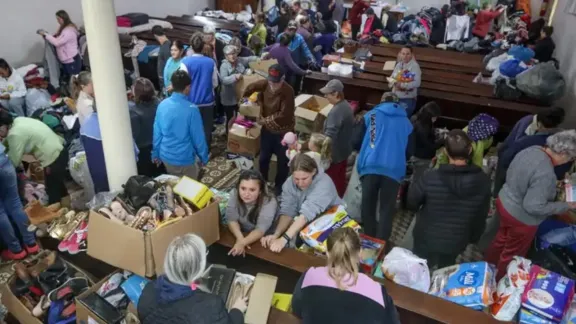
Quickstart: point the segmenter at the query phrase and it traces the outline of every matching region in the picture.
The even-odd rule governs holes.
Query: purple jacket
[[[284,68],[285,72],[295,75],[303,76],[307,73],[297,65],[294,61],[291,55],[291,52],[288,46],[283,46],[278,43],[272,45],[265,48],[263,52],[268,52],[271,58],[277,60],[280,65]]]
[[[78,37],[78,32],[76,28],[71,26],[67,26],[69,27],[64,28],[58,37],[53,36],[48,34],[45,35],[46,40],[56,47],[57,56],[61,63],[66,64],[74,62],[74,57],[79,54]]]
[[[499,150],[499,155],[506,150],[512,146],[520,139],[526,135],[526,130],[533,121],[534,115],[527,115],[529,116],[522,117],[515,125],[503,143]]]

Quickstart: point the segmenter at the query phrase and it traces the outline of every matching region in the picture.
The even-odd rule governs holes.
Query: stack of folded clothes
[[[97,290],[84,294],[78,298],[78,301],[100,319],[105,322],[111,324],[126,322],[134,315],[127,310],[129,304],[137,305],[143,290],[149,280],[126,271],[115,273],[108,278]]]
[[[14,277],[7,282],[12,292],[29,311],[36,317],[42,319],[44,323],[74,323],[76,316],[76,307],[73,299],[92,285],[87,276],[70,264],[62,260],[54,251],[45,250],[33,259],[19,262],[14,265],[15,273]]]

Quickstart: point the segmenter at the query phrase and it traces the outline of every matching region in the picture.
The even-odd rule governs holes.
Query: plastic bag
[[[27,90],[25,98],[27,114],[30,117],[36,110],[51,107],[51,100],[50,95],[47,90],[43,89],[31,88]]]
[[[101,208],[110,206],[110,205],[115,198],[122,192],[120,191],[115,191],[113,192],[100,192],[95,195],[89,203],[87,203],[87,208],[97,210]]]
[[[534,51],[531,49],[526,47],[520,46],[513,46],[508,52],[508,54],[512,56],[516,59],[522,62],[529,62],[535,55]]]
[[[504,62],[500,64],[499,69],[501,74],[508,77],[513,78],[527,69],[526,65],[517,59],[512,59]]]
[[[507,268],[507,274],[499,281],[495,296],[495,301],[490,310],[494,318],[501,321],[511,321],[519,310],[521,305],[521,297],[525,287],[529,281],[530,275],[531,261],[527,259],[518,256],[514,256],[513,260],[509,264]]]
[[[509,59],[509,55],[506,53],[505,53],[498,56],[491,58],[488,63],[486,67],[486,70],[489,71],[495,71],[499,68],[500,64],[504,62]]]
[[[428,292],[430,285],[430,272],[425,259],[420,258],[407,249],[398,247],[394,247],[385,257],[381,265],[382,271],[387,279],[391,280],[398,284],[417,290],[424,292]]]
[[[541,63],[526,71],[517,75],[516,79],[518,88],[529,97],[546,101],[552,101],[560,98],[564,95],[566,88],[566,83],[561,73],[556,68],[553,62],[544,62],[546,63]]]
[[[465,263],[447,267],[434,271],[432,276],[431,287],[429,293],[460,305],[474,309],[481,310],[493,303],[493,293],[496,288],[494,276],[494,268],[485,262],[474,262],[472,263]]]

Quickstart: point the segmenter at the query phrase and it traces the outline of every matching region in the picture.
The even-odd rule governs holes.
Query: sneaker
[[[24,247],[27,253],[30,254],[35,254],[39,253],[40,249],[38,244],[34,243],[36,244],[30,245],[26,245],[25,243]]]
[[[22,260],[26,258],[27,257],[27,253],[24,249],[17,253],[15,253],[9,250],[6,250],[2,251],[0,255],[1,255],[2,259],[7,260]]]

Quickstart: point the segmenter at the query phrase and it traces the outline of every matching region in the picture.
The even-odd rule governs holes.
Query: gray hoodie
[[[304,216],[308,222],[312,221],[319,215],[331,207],[337,205],[342,204],[342,200],[339,197],[335,186],[331,178],[321,170],[320,170],[313,180],[311,185],[305,190],[300,190],[295,184],[292,175],[287,179],[282,188],[282,193],[280,210],[279,215],[286,215],[294,218],[300,215]]]
[[[401,85],[401,90],[394,88],[393,93],[400,99],[409,99],[417,97],[417,90],[421,84],[421,70],[416,60],[413,57],[412,60],[407,63],[399,62],[396,65],[392,73],[391,77],[396,80],[400,79],[405,72],[410,74],[412,81],[408,82],[401,82],[397,81],[397,84]]]
[[[235,74],[244,74],[246,70],[249,63],[258,59],[258,56],[252,56],[248,57],[238,57],[238,60],[234,66],[226,59],[222,60],[222,63],[220,67],[220,71],[219,75],[221,83],[221,88],[220,92],[221,100],[221,104],[225,106],[232,106],[237,105],[240,98],[236,98],[235,85],[237,81]]]
[[[565,212],[570,208],[566,202],[554,202],[556,194],[556,176],[554,171],[554,167],[549,157],[540,146],[532,146],[518,153],[511,163],[506,176],[506,182],[499,193],[499,198],[506,211],[519,221],[527,225],[532,225],[537,226],[548,217]]]

